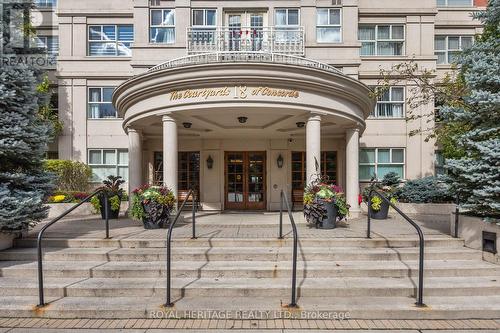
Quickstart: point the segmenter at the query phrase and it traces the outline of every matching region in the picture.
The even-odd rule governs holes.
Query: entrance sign
[[[291,89],[272,88],[264,86],[256,87],[248,87],[245,85],[237,85],[233,87],[227,86],[219,88],[188,89],[182,90],[174,90],[169,93],[169,97],[170,101],[175,101],[189,99],[207,100],[211,98],[224,97],[231,97],[235,99],[246,99],[252,96],[274,97],[285,98],[298,98],[300,95],[299,91]]]

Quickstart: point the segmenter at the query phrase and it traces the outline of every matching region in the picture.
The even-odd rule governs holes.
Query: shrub
[[[398,190],[396,195],[400,201],[411,203],[439,203],[452,202],[454,199],[448,185],[440,181],[435,177],[431,176],[429,177],[407,181],[405,185]]]
[[[66,160],[47,160],[45,163],[45,169],[50,172],[51,172],[57,175],[56,185],[59,191],[85,191],[89,188],[89,184],[92,173],[91,168],[87,165],[81,162]]]

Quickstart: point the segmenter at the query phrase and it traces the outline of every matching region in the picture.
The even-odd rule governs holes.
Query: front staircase
[[[299,309],[290,309],[291,313],[322,311],[333,313],[346,313],[350,318],[367,319],[441,319],[500,318],[500,266],[482,261],[481,252],[466,248],[463,241],[441,234],[426,236],[424,309],[414,306],[418,273],[418,242],[416,236],[406,235],[365,239],[361,237],[334,237],[336,231],[323,231],[313,238],[305,226],[300,226],[299,232],[310,236],[300,238],[297,280]],[[165,238],[153,237],[146,232],[117,239],[105,239],[84,237],[60,238],[53,236],[44,241],[45,296],[50,305],[37,309],[38,296],[35,238],[17,239],[14,248],[0,252],[0,317],[101,318],[149,318],[169,309],[163,308],[166,290],[165,267]],[[199,228],[201,237],[194,240],[174,234],[172,261],[172,293],[177,317],[199,310],[219,310],[237,313],[243,311],[269,311],[271,317],[279,317],[290,301],[292,241],[272,238],[277,231],[275,226],[269,226],[268,238],[227,237],[219,238],[215,235],[203,234],[203,227]],[[227,222],[222,228],[232,228]]]

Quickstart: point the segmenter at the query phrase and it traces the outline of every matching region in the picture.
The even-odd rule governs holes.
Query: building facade
[[[236,209],[273,210],[279,208],[280,192],[283,188],[294,202],[301,200],[303,187],[319,173],[344,187],[349,202],[356,212],[359,190],[374,174],[379,178],[391,171],[397,172],[403,180],[433,175],[440,166],[435,142],[426,140],[425,128],[430,125],[424,119],[405,120],[408,111],[405,101],[412,92],[412,83],[399,80],[377,101],[372,98],[370,87],[376,86],[381,78],[380,70],[411,60],[441,76],[450,70],[454,57],[481,32],[480,23],[472,19],[469,13],[484,9],[486,0],[423,0],[415,3],[404,0],[273,0],[269,1],[109,0],[105,2],[94,0],[39,0],[40,12],[53,24],[39,27],[39,34],[48,45],[58,45],[57,69],[49,75],[57,88],[59,115],[66,126],[53,149],[58,158],[83,161],[92,167],[95,182],[110,174],[123,175],[131,190],[145,183],[165,183],[182,197],[190,188],[197,188],[202,208],[212,210]],[[411,112],[424,115],[433,110],[434,104],[430,103]],[[410,135],[415,129],[424,129],[424,134]]]

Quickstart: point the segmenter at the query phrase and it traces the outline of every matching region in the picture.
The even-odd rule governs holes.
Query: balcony
[[[207,28],[189,27],[187,30],[187,51],[189,55],[194,54],[217,52],[261,52],[286,54],[298,56],[305,56],[304,41],[304,27],[291,28],[275,27],[260,27],[229,27]]]

